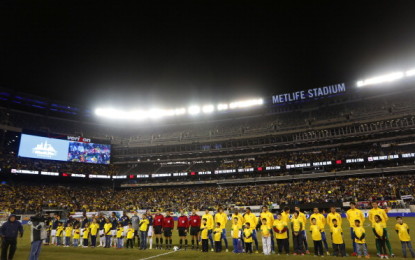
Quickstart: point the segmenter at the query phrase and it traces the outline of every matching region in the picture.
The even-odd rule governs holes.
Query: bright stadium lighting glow
[[[204,105],[202,109],[203,113],[210,113],[214,112],[214,106],[212,105]]]
[[[407,77],[415,76],[415,68],[413,69],[407,70],[405,74],[406,78]]]
[[[263,105],[264,103],[263,99],[259,98],[257,99],[253,99],[245,100],[234,102],[228,104],[224,103],[216,104],[218,105],[212,104],[205,105],[203,106],[193,105],[187,108],[163,109],[154,108],[147,110],[138,109],[126,111],[118,109],[110,108],[99,108],[95,109],[95,114],[100,117],[117,120],[123,120],[140,121],[148,119],[151,120],[156,120],[167,117],[181,116],[186,114],[191,115],[197,115],[201,113],[208,114],[214,113],[216,111],[223,111],[231,109],[246,108],[250,107]]]
[[[174,109],[174,115],[184,115],[186,113],[186,109],[184,108],[180,108],[178,109]]]
[[[218,104],[217,106],[217,110],[220,111],[228,110],[229,107],[228,104]]]
[[[196,115],[200,113],[200,107],[198,106],[192,106],[188,108],[188,113],[191,115]]]
[[[262,105],[263,103],[263,99],[250,99],[252,100],[247,100],[234,102],[230,103],[229,106],[230,109],[244,108],[249,107]]]
[[[375,77],[364,80],[358,81],[357,83],[357,87],[365,87],[363,86],[378,84],[390,82],[401,79],[404,77],[404,73],[402,72],[394,72],[392,73],[391,73]]]

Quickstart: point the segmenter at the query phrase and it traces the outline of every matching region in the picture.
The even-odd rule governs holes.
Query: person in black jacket
[[[31,227],[32,232],[31,237],[31,248],[29,258],[29,260],[38,260],[39,258],[42,242],[46,239],[47,235],[46,226],[46,218],[45,218],[40,214],[38,214],[30,218],[32,229]]]
[[[16,250],[17,242],[17,237],[19,233],[21,238],[23,235],[23,228],[22,224],[18,221],[17,220],[15,215],[10,215],[7,222],[6,222],[2,225],[0,229],[1,245],[1,260],[12,260],[14,256]]]

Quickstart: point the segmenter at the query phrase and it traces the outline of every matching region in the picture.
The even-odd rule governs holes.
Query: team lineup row
[[[165,249],[187,249],[189,245],[187,236],[190,232],[191,240],[191,249],[199,249],[200,242],[203,253],[208,251],[210,241],[211,251],[221,252],[223,241],[225,245],[225,251],[229,252],[226,227],[228,216],[220,207],[217,213],[213,215],[206,210],[204,216],[199,216],[194,209],[189,217],[181,211],[177,221],[177,228],[179,235],[179,247],[172,247],[172,232],[175,226],[175,221],[169,211],[164,215],[158,210],[153,217],[148,210],[140,219],[136,213],[130,218],[125,214],[118,219],[114,212],[111,217],[95,216],[91,219],[85,218],[80,221],[72,219],[65,225],[59,221],[59,216],[50,222],[50,234],[46,242],[55,245],[93,247],[100,247],[133,248],[136,240],[141,250],[153,249],[153,236],[155,240],[155,249],[162,249],[163,245]],[[309,231],[314,244],[315,255],[323,256],[323,246],[327,255],[330,255],[324,226],[329,225],[333,249],[332,254],[336,256],[347,256],[343,238],[342,221],[341,215],[337,213],[335,208],[331,208],[326,217],[316,207],[307,222],[307,217],[297,206],[291,215],[290,209],[286,208],[274,218],[274,214],[269,211],[267,206],[263,206],[259,217],[252,213],[250,208],[246,208],[246,212],[242,214],[236,209],[231,218],[232,223],[231,232],[234,253],[252,253],[255,245],[255,252],[259,253],[258,233],[261,233],[263,254],[268,255],[275,252],[279,254],[290,254],[289,239],[292,235],[293,249],[293,254],[297,255],[309,254],[306,227],[308,221],[310,224]],[[389,239],[389,235],[386,226],[388,219],[386,211],[378,207],[378,203],[374,202],[368,216],[376,241],[377,255],[384,259],[394,255]],[[366,232],[363,226],[365,218],[361,210],[357,209],[355,203],[351,202],[351,207],[346,213],[350,228],[350,233],[353,245],[352,255],[369,257],[365,239]],[[395,228],[402,245],[402,255],[407,257],[407,247],[414,259],[415,253],[412,248],[408,225],[404,223],[402,218],[398,217]]]

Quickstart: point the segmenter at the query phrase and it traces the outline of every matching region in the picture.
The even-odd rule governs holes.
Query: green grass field
[[[149,250],[141,251],[136,248],[132,249],[123,249],[119,250],[112,248],[107,249],[99,248],[68,248],[52,246],[43,246],[40,259],[45,260],[107,260],[128,259],[135,260],[148,258],[155,259],[216,259],[219,257],[223,259],[236,259],[240,260],[247,259],[264,259],[277,257],[280,259],[292,258],[312,259],[314,255],[306,256],[288,256],[284,255],[278,256],[277,255],[265,256],[261,254],[255,254],[250,255],[244,254],[235,254],[231,252],[231,246],[229,252],[216,253],[212,252],[204,253],[190,250],[177,252],[162,250]],[[25,232],[24,237],[18,240],[18,249],[14,259],[27,259],[30,249],[30,237],[29,226],[25,226]],[[391,218],[388,224],[389,235],[393,250],[398,258],[402,257],[400,242],[394,229],[395,219]],[[373,233],[368,225],[368,220],[364,224],[367,234],[367,242],[369,251],[372,257],[376,258],[376,252],[374,243],[375,239]],[[348,224],[343,221],[344,238],[346,243],[346,252],[351,254],[352,248]],[[405,221],[411,228],[415,226],[415,218],[406,218]],[[307,235],[311,253],[313,253],[312,242],[309,232]],[[173,237],[173,243],[177,245],[178,241],[177,231],[175,231]],[[230,246],[233,244],[228,231],[228,241]],[[328,235],[328,243],[331,252],[331,239]],[[292,242],[290,239],[290,250],[292,250]],[[259,235],[258,240],[261,245],[261,239]],[[331,256],[325,256],[325,258],[335,258]],[[330,231],[327,226],[326,233]],[[169,254],[161,255],[165,253]],[[409,251],[408,256],[410,257]]]

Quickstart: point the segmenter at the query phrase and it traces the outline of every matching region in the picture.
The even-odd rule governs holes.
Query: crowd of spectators
[[[285,175],[310,172],[319,172],[324,171],[328,172],[381,167],[390,167],[410,164],[414,164],[414,159],[399,157],[402,153],[410,153],[415,151],[415,146],[409,142],[404,145],[392,145],[388,144],[384,146],[378,143],[371,143],[320,149],[309,149],[301,151],[285,151],[268,154],[234,157],[222,159],[196,160],[198,161],[186,160],[182,162],[172,162],[170,163],[154,161],[146,161],[127,164],[112,164],[108,165],[84,163],[64,162],[45,160],[35,160],[26,158],[18,157],[14,154],[0,155],[0,172],[6,173],[10,173],[12,169],[30,170],[51,172],[104,175],[125,175],[165,173],[178,173],[183,172],[187,173],[234,169],[251,169],[244,174],[237,172],[223,176],[213,175],[205,176],[201,176],[202,179],[238,178],[267,176],[276,175]],[[399,155],[397,159],[377,161],[372,162],[368,160],[368,156],[381,156],[383,155]],[[310,163],[310,167],[302,168],[288,169],[287,165],[299,164],[300,163]],[[346,159],[363,158],[364,162],[347,164]],[[330,161],[332,165],[326,165],[319,167],[313,167],[312,163]],[[269,166],[279,166],[279,169],[275,169],[271,172],[265,169]]]
[[[108,186],[78,185],[58,185],[54,184],[42,185],[19,184],[11,185],[0,185],[0,209],[16,213],[35,212],[42,208],[59,208],[71,211],[132,210],[162,208],[176,211],[181,208],[194,209],[215,208],[220,205],[228,208],[234,206],[284,204],[294,204],[343,202],[347,201],[398,200],[401,195],[415,195],[415,176],[410,174],[379,177],[351,178],[330,180],[312,180],[270,184],[233,186],[211,186],[156,188],[114,189]]]

